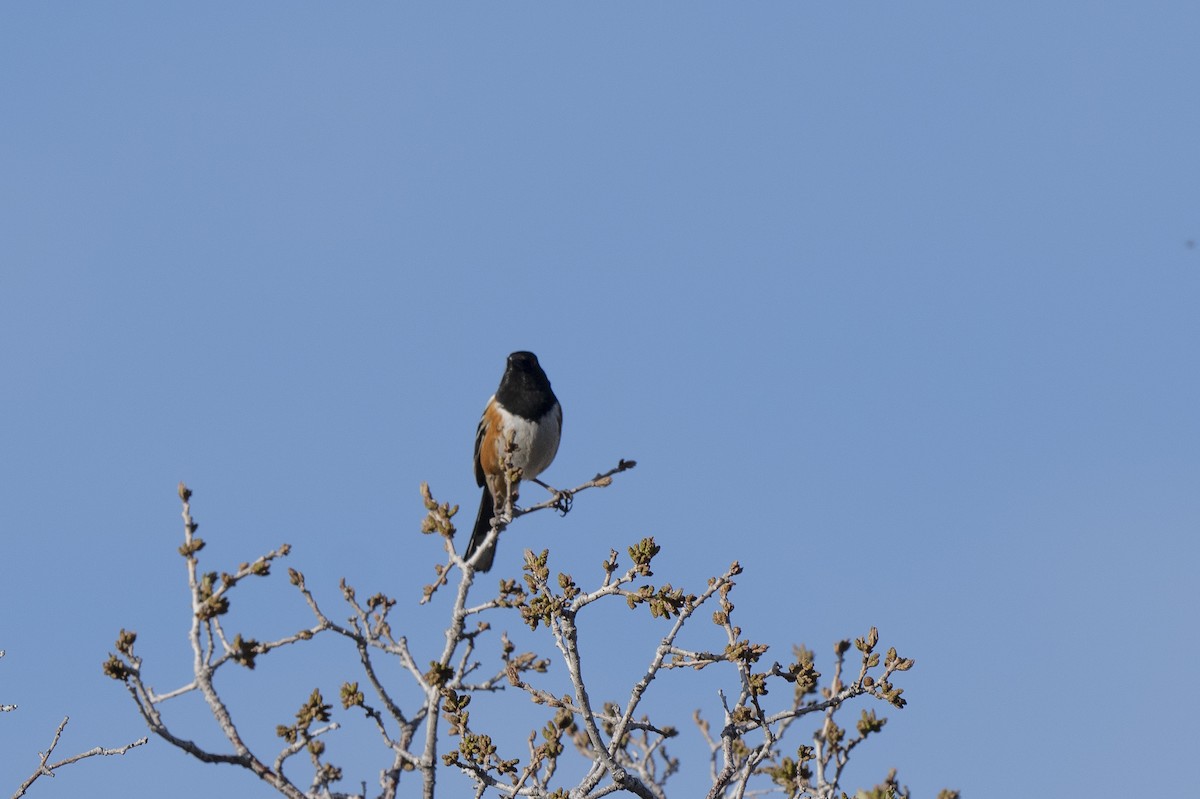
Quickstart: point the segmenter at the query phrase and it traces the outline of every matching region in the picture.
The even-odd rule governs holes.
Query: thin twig
[[[37,768],[17,789],[11,799],[17,799],[25,795],[28,788],[41,776],[53,777],[56,770],[84,759],[96,756],[104,756],[123,755],[131,749],[146,744],[149,738],[144,737],[118,748],[103,748],[98,746],[52,764],[48,762],[51,755],[59,743],[62,734],[69,721],[69,717],[64,717],[63,721],[58,725],[51,744],[45,753],[39,753],[40,762]]]
[[[560,490],[552,487],[538,479],[531,480],[553,494],[552,498],[541,503],[525,508],[512,508],[512,519],[538,511],[553,508],[565,511],[569,507],[575,495],[587,489],[607,487],[612,484],[612,476],[636,467],[636,461],[621,459],[615,467],[603,473],[599,473],[593,478],[572,489]]]

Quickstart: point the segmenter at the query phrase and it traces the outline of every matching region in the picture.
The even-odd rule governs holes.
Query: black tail
[[[466,560],[472,558],[489,533],[494,512],[493,498],[487,486],[482,489],[482,497],[478,514],[469,544],[463,556]],[[494,545],[482,554],[475,567],[477,572],[488,572],[492,566],[494,559],[496,547]]]

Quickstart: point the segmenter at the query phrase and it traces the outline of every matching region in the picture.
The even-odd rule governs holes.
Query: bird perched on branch
[[[477,483],[483,490],[479,511],[464,558],[470,560],[481,547],[491,528],[493,517],[503,510],[508,500],[508,482],[506,478],[506,459],[511,458],[511,466],[521,469],[521,479],[533,480],[551,464],[559,447],[562,419],[561,408],[547,377],[533,352],[518,351],[508,356],[506,368],[497,391],[488,401],[477,429],[474,451],[474,464]],[[495,544],[480,554],[475,570],[485,572],[491,568],[495,554]],[[510,436],[514,449],[509,456],[508,449]]]

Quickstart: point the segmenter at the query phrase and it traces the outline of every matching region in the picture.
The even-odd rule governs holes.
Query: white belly
[[[548,467],[555,457],[559,442],[561,426],[561,409],[557,406],[539,420],[532,422],[513,415],[499,406],[497,410],[503,421],[503,428],[514,430],[513,440],[517,448],[512,457],[513,465],[522,469],[524,478],[529,479],[535,478]],[[498,461],[503,462],[505,442],[499,441]]]

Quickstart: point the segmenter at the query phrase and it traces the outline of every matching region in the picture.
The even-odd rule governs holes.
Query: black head
[[[534,370],[540,370],[541,368],[537,358],[534,353],[526,351],[518,351],[509,355],[507,361],[507,369]]]
[[[534,354],[526,351],[517,351],[508,356],[506,369],[495,397],[510,411],[531,419],[539,419],[557,402],[548,379]]]

